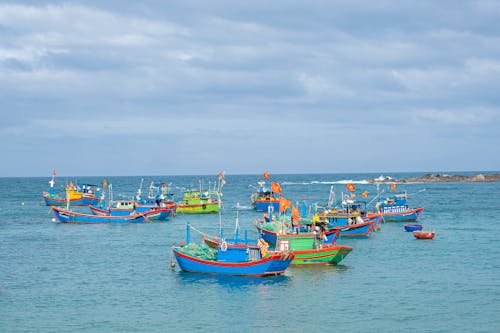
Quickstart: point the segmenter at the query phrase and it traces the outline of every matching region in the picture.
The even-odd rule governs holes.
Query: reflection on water
[[[228,275],[221,275],[199,274],[186,272],[178,270],[172,272],[176,278],[176,282],[179,287],[193,287],[193,285],[215,285],[230,289],[243,289],[255,286],[275,286],[286,287],[290,282],[291,278],[286,275],[259,277],[232,276]]]

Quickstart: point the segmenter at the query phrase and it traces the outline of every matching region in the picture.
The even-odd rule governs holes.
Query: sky
[[[302,173],[485,171],[500,171],[500,1],[461,1],[280,1],[159,1],[92,1],[26,1],[0,2],[0,176],[50,176],[53,170],[64,176],[217,174],[222,169],[229,174]]]

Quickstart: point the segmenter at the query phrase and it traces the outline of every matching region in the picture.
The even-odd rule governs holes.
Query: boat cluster
[[[209,237],[202,233],[203,242],[199,244],[191,242],[191,229],[200,232],[188,223],[186,227],[186,239],[172,249],[171,267],[175,266],[174,257],[182,271],[211,274],[257,276],[280,275],[291,265],[337,265],[352,251],[352,247],[336,244],[338,237],[366,237],[381,228],[381,222],[398,221],[418,221],[424,208],[410,208],[407,203],[408,195],[404,193],[395,193],[383,199],[379,194],[369,202],[365,200],[369,192],[363,192],[357,200],[354,185],[349,182],[338,200],[332,185],[327,205],[310,204],[304,199],[294,204],[283,196],[280,184],[273,181],[268,189],[264,180],[259,180],[255,193],[251,193],[250,200],[255,210],[262,212],[262,216],[253,221],[260,238],[250,240],[246,231],[240,238],[237,218],[234,238],[224,238],[221,225],[218,237]],[[222,188],[225,183],[224,174],[220,172],[216,182],[206,190],[202,188],[185,191],[181,201],[175,202],[166,182],[151,182],[147,197],[142,197],[142,182],[136,194],[129,200],[113,200],[112,187],[104,181],[102,188],[94,184],[79,185],[71,183],[66,186],[65,198],[54,194],[55,171],[50,183],[50,191],[43,194],[44,202],[52,208],[56,221],[60,223],[141,223],[156,219],[168,219],[177,213],[192,214],[220,212],[222,204]],[[435,233],[423,231],[420,224],[405,225],[405,230],[414,232],[415,238],[432,239]],[[90,212],[85,214],[71,210],[70,206],[89,206]],[[368,211],[368,206],[376,200],[373,211]],[[395,184],[391,184],[391,191],[397,190]],[[263,173],[263,179],[269,178],[269,174]]]

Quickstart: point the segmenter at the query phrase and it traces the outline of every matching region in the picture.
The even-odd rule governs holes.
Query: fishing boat
[[[92,184],[79,184],[71,182],[65,187],[65,197],[62,197],[54,193],[54,188],[56,172],[54,171],[51,179],[49,182],[49,192],[43,192],[43,198],[47,206],[64,206],[68,205],[75,206],[79,206],[96,205],[100,202],[98,185]]]
[[[146,198],[142,198],[142,190],[143,180],[142,178],[140,186],[134,199],[134,209],[138,212],[147,212],[153,209],[163,208],[168,209],[173,209],[174,214],[176,206],[174,202],[174,195],[170,191],[169,187],[167,183],[162,181],[152,181],[149,186],[148,194]]]
[[[56,207],[51,207],[55,217],[60,223],[77,224],[83,224],[106,223],[142,223],[148,221],[147,217],[143,214],[135,214],[127,216],[98,215],[81,213],[68,210]]]
[[[288,200],[280,197],[280,214],[279,219],[282,225],[284,222],[288,227],[298,226],[301,231],[312,231],[316,225],[329,232],[338,229],[341,237],[368,237],[375,227],[380,221],[381,217],[379,213],[367,216],[363,220],[359,211],[330,209],[326,208],[318,209],[317,204],[312,205],[307,214],[307,205],[305,199],[302,200],[300,213]],[[279,224],[273,225],[272,223],[266,224],[257,220],[256,226],[261,229],[265,236],[266,241],[276,242],[274,234],[283,227]],[[264,221],[275,221],[271,211],[269,214],[263,214]],[[292,215],[286,215],[287,207],[292,207]]]
[[[410,232],[421,230],[422,230],[423,226],[420,224],[405,224],[404,227],[405,231]]]
[[[185,191],[183,197],[183,201],[177,203],[176,213],[191,214],[215,213],[219,212],[222,205],[222,188],[226,181],[225,181],[222,171],[219,175],[218,181],[214,182],[213,188],[210,183],[207,190],[203,190],[203,183],[200,181],[200,188],[192,190]]]
[[[415,221],[418,220],[424,209],[423,207],[415,208],[409,208],[407,202],[408,196],[406,192],[405,193],[397,194],[383,200],[377,202],[376,207],[378,213],[382,214],[382,220],[386,222]]]
[[[111,183],[108,187],[108,198],[106,201],[105,198],[104,192],[99,206],[89,206],[92,213],[96,215],[107,216],[130,216],[138,213],[142,214],[151,220],[153,219],[158,220],[165,220],[174,215],[176,206],[172,203],[166,203],[169,201],[158,200],[154,204],[145,204],[150,201],[140,201],[145,203],[140,205],[136,200],[136,199],[140,200],[139,193],[140,195],[140,188],[138,191],[138,195],[130,200],[113,200],[113,189]]]
[[[329,211],[328,209],[323,211],[318,212],[313,218],[316,224],[323,224],[328,226],[328,228],[341,228],[340,236],[345,237],[368,237],[375,229],[375,225],[379,223],[381,216],[379,215],[369,218],[363,219],[360,214],[353,212],[338,211],[334,209]]]
[[[425,231],[419,230],[421,231],[413,231],[413,234],[415,238],[420,239],[433,239],[435,236],[435,232],[433,231]]]
[[[271,206],[274,211],[279,211],[279,200],[282,191],[279,183],[271,182],[271,188],[267,188],[265,181],[261,180],[256,184],[258,184],[256,192],[252,193],[250,197],[252,205],[253,205],[256,211],[262,211],[267,212]],[[263,176],[265,179],[269,178],[269,174],[264,172]]]
[[[137,213],[142,214],[151,220],[166,220],[175,215],[175,205],[163,205],[162,207],[154,206],[149,206],[151,207],[144,206],[137,208],[136,204],[132,201],[127,201],[122,200],[118,201],[114,201],[112,206],[105,209],[93,206],[89,206],[89,207],[93,215],[112,216],[129,216]]]
[[[345,228],[341,227],[335,227],[327,228],[328,223],[321,223],[312,218],[312,220],[301,217],[297,209],[285,199],[281,201],[280,210],[280,215],[275,221],[270,215],[270,221],[266,221],[258,218],[254,223],[262,239],[271,244],[275,244],[275,250],[282,251],[290,251],[296,255],[291,265],[337,265],[353,248],[346,246],[336,246],[335,242],[338,237]],[[291,218],[287,220],[286,211],[290,204],[292,208]],[[306,215],[306,207],[305,200],[302,201],[302,216]]]
[[[330,242],[325,242],[321,231],[313,234],[309,233],[283,234],[279,234],[276,243],[275,249],[279,251],[289,251],[295,255],[291,265],[336,265],[346,257],[351,252],[353,248],[349,246],[339,245],[334,245],[336,236],[332,237],[335,238]],[[336,230],[338,235],[340,230]]]
[[[172,247],[172,252],[177,262],[182,270],[187,272],[209,274],[247,276],[257,277],[283,274],[294,258],[294,255],[288,252],[269,252],[263,247],[241,244],[228,244],[225,242],[217,245],[215,249],[210,247],[204,243],[198,244],[190,242],[190,225],[188,224],[186,230],[186,240],[185,245],[176,246]]]
[[[259,233],[264,240],[269,243],[274,244],[276,243],[280,234],[288,234],[301,232],[304,233],[314,233],[314,226],[311,224],[294,224],[288,223],[284,220],[268,222],[262,219],[255,219],[254,224]],[[326,243],[334,242],[338,234],[338,230],[342,230],[344,228],[332,228],[328,230],[325,230],[323,234]]]
[[[280,252],[289,252],[295,255],[290,265],[336,265],[341,261],[352,251],[352,247],[340,245],[334,245],[336,239],[338,235],[339,230],[335,233],[331,233],[333,237],[328,238],[324,238],[322,233],[315,233],[278,234],[276,237],[276,242],[274,249]],[[229,246],[240,246],[250,244],[255,244],[260,247],[268,245],[263,238],[256,240],[248,240],[246,236],[244,240],[232,239],[222,239]],[[211,248],[216,248],[221,245],[219,238],[211,238],[203,235],[204,242]]]

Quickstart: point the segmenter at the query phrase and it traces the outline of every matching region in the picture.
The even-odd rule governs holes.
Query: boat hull
[[[405,231],[410,232],[421,230],[422,230],[423,226],[419,224],[405,224],[404,227]]]
[[[287,267],[289,266],[293,259],[293,255],[289,255],[285,258],[279,255],[272,255],[257,261],[241,262],[231,263],[233,262],[223,262],[201,259],[181,252],[178,248],[174,248],[173,253],[181,269],[186,272],[207,274],[224,275],[251,276],[259,277],[263,276],[283,274]]]
[[[83,198],[74,199],[70,199],[69,201],[69,205],[72,206],[93,206],[99,204],[100,200],[99,198],[93,197],[81,197]],[[44,195],[43,198],[47,206],[64,206],[68,205],[68,201],[67,199],[51,197],[48,195]]]
[[[374,221],[369,221],[367,222],[359,223],[350,225],[340,226],[338,226],[342,228],[340,234],[341,237],[368,237],[370,234],[374,229]]]
[[[336,265],[342,261],[352,250],[352,247],[348,246],[333,246],[325,246],[321,248],[317,249],[305,250],[294,250],[290,252],[295,254],[295,256],[290,265],[298,266],[309,265]]]
[[[147,218],[142,214],[137,214],[130,216],[118,216],[100,215],[86,214],[74,212],[62,209],[56,207],[52,207],[52,210],[56,219],[61,223],[78,224],[110,223],[142,223],[147,221]]]
[[[220,208],[219,204],[217,203],[201,204],[187,204],[179,203],[177,206],[176,212],[178,213],[187,214],[196,214],[215,213],[219,212]]]
[[[387,213],[388,212],[383,213],[379,213],[382,215],[382,220],[385,222],[396,222],[411,221],[415,221],[419,219],[424,209],[425,208],[421,207],[420,208],[405,210],[406,211]]]
[[[148,207],[144,206],[138,207],[134,210],[133,208],[127,209],[124,208],[122,209],[117,208],[103,209],[93,206],[89,206],[89,207],[93,215],[108,216],[117,216],[128,217],[136,213],[142,214],[151,220],[166,220],[175,214],[175,205],[168,208],[158,208],[158,206],[152,206]]]
[[[148,219],[153,220],[166,220],[173,216],[174,212],[174,210],[170,208],[162,208],[158,209],[153,209],[143,213]]]
[[[413,231],[413,234],[415,238],[420,239],[433,239],[435,236],[435,232],[425,231]]]
[[[269,208],[269,206],[272,206],[274,211],[277,212],[279,211],[279,200],[257,200],[253,202],[256,211],[262,211],[267,212]]]

